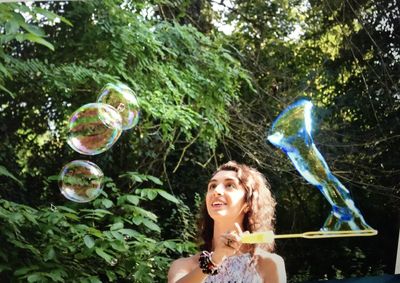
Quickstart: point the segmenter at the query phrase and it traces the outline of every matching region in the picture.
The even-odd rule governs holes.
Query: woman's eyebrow
[[[233,181],[237,183],[240,183],[238,178],[226,178],[222,181]],[[209,185],[211,183],[218,182],[218,180],[216,179],[212,179],[209,181]]]

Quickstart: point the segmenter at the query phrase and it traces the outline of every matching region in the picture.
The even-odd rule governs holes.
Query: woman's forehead
[[[232,180],[236,182],[239,182],[239,180],[237,176],[237,172],[230,170],[223,170],[219,171],[215,174],[213,176],[209,182],[220,182],[226,180]]]

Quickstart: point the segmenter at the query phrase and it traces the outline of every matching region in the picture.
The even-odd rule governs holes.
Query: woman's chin
[[[218,217],[223,217],[227,215],[227,211],[226,210],[222,210],[221,209],[217,210],[209,211],[209,214],[211,218]]]

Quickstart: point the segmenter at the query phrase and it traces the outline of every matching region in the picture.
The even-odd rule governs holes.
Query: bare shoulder
[[[179,259],[173,261],[170,267],[168,274],[168,282],[175,282],[189,273],[198,266],[199,253],[190,257],[183,258],[179,258]]]
[[[275,253],[271,253],[260,249],[256,251],[256,255],[258,256],[258,259],[267,264],[284,264],[284,262],[283,258],[279,255]]]
[[[265,282],[282,283],[286,283],[287,279],[286,280],[286,275],[285,264],[283,259],[280,255],[262,250],[256,250],[257,262],[257,268],[259,273]]]

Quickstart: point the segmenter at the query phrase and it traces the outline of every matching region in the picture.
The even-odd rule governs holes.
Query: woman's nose
[[[214,193],[217,195],[223,195],[224,191],[223,185],[221,184],[219,185],[215,188]]]

